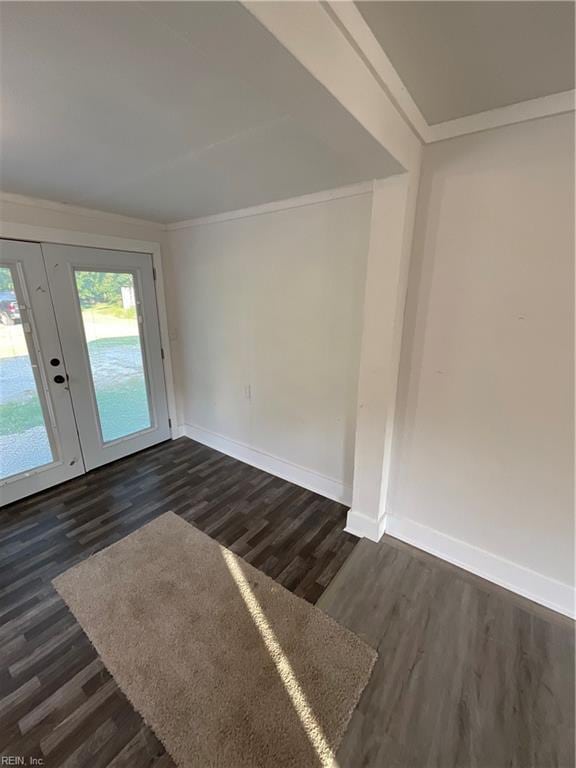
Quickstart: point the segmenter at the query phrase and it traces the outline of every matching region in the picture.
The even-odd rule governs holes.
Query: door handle
[[[56,375],[53,380],[57,383],[64,383],[66,380],[64,376],[60,375]]]

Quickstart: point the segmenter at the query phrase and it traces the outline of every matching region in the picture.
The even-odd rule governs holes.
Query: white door
[[[35,243],[0,240],[0,505],[6,504],[84,473],[84,468],[66,376],[66,370],[60,344],[40,245]]]
[[[152,255],[72,246],[42,244],[42,248],[68,376],[68,384],[72,399],[85,466],[88,470],[170,438],[170,431],[152,263]]]

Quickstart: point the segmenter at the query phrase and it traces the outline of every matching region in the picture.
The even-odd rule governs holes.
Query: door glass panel
[[[149,401],[144,368],[133,274],[109,271],[89,271],[75,270],[75,276],[90,364],[103,441],[107,442],[127,436],[151,427]]]
[[[34,373],[20,314],[20,308],[16,297],[12,272],[9,267],[0,267],[0,479],[26,472],[53,462],[53,455]]]

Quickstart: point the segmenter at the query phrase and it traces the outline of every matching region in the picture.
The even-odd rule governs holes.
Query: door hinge
[[[153,275],[153,280],[156,281],[157,277],[156,273],[156,269],[153,265],[152,269]]]
[[[165,355],[164,350],[165,349],[161,348],[161,357],[163,361],[165,359]]]
[[[170,428],[172,427],[172,422],[170,417],[168,420],[169,429]]]

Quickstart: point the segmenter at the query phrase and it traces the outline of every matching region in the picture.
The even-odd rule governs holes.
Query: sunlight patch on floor
[[[338,763],[296,677],[292,667],[249,584],[236,558],[229,550],[222,548],[222,554],[229,571],[238,586],[241,596],[261,636],[311,744],[318,756],[322,768],[338,768]]]

